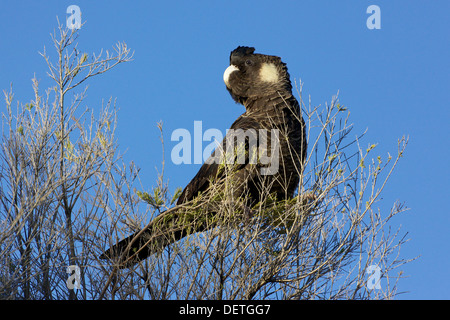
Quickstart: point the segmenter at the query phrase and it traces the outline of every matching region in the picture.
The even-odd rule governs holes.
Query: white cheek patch
[[[228,87],[229,83],[229,77],[232,72],[240,70],[234,65],[230,65],[225,71],[223,75],[223,79],[227,87]]]
[[[273,83],[277,82],[279,77],[277,67],[272,63],[263,63],[261,67],[259,75],[261,80],[265,82],[273,82]]]

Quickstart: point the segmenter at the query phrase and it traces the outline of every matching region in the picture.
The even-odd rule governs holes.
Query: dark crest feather
[[[253,54],[255,50],[255,48],[254,47],[238,46],[236,49],[231,52],[230,57],[231,58],[232,56],[241,57],[246,55]]]

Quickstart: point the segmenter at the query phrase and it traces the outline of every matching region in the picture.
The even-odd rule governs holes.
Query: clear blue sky
[[[245,109],[233,102],[223,84],[222,74],[228,64],[229,52],[239,45],[255,46],[257,52],[281,56],[288,66],[292,79],[302,79],[304,95],[311,95],[313,105],[323,104],[339,91],[341,103],[349,108],[356,133],[368,130],[364,143],[378,143],[377,152],[395,154],[397,139],[406,134],[411,138],[406,152],[384,193],[383,202],[388,208],[395,200],[404,201],[411,210],[395,220],[412,240],[402,248],[402,258],[421,257],[403,268],[408,278],[400,281],[398,291],[410,291],[399,298],[408,299],[450,298],[450,217],[449,213],[450,105],[450,1],[389,1],[385,0],[307,1],[79,1],[3,1],[0,12],[0,88],[8,90],[11,82],[17,99],[25,103],[32,98],[31,79],[34,73],[43,84],[48,83],[45,61],[37,54],[45,46],[51,51],[50,33],[56,28],[56,16],[65,22],[67,6],[75,4],[81,8],[84,25],[80,31],[79,49],[89,53],[111,48],[117,41],[125,41],[135,52],[134,61],[123,65],[90,82],[86,106],[100,109],[102,98],[116,97],[120,109],[119,118],[118,141],[127,161],[133,160],[140,167],[143,181],[150,188],[154,184],[161,159],[161,147],[156,123],[161,119],[164,123],[167,156],[175,143],[170,141],[170,133],[177,128],[192,130],[195,120],[203,120],[203,128],[218,128],[224,131]],[[198,170],[199,165],[175,165],[167,159],[166,173],[172,190],[187,183]],[[371,30],[366,27],[367,7],[374,4],[381,8],[381,30]]]

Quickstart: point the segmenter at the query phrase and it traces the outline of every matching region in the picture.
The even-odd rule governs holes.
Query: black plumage
[[[198,217],[177,209],[182,207],[201,193],[206,193],[211,189],[211,183],[220,184],[225,179],[232,179],[233,195],[237,197],[245,194],[247,201],[246,205],[250,206],[256,203],[269,193],[274,194],[279,200],[292,198],[299,183],[307,150],[305,128],[299,105],[292,93],[292,87],[286,65],[279,57],[253,53],[255,49],[251,47],[238,47],[230,53],[230,65],[224,73],[224,80],[227,89],[235,101],[245,106],[246,110],[232,125],[221,145],[202,166],[196,175],[185,188],[177,202],[177,206],[159,215],[144,229],[122,240],[103,254],[100,258],[106,258],[119,254],[121,266],[129,266],[145,258],[166,246],[192,233],[206,230],[214,226],[206,217]],[[221,160],[231,151],[233,151],[233,174],[225,174]],[[260,157],[253,158],[253,154],[261,155],[261,150],[272,156],[271,161],[262,161]],[[265,131],[268,144],[261,138]],[[214,216],[214,212],[207,211],[206,216]],[[243,147],[236,146],[237,141],[243,142]],[[245,155],[239,159],[240,151]],[[190,227],[186,228],[186,223],[190,223]]]

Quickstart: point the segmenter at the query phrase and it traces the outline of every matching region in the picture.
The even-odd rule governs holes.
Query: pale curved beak
[[[233,65],[230,65],[225,71],[223,75],[223,79],[227,87],[229,86],[229,78],[231,74],[232,73],[239,70],[237,66]]]

